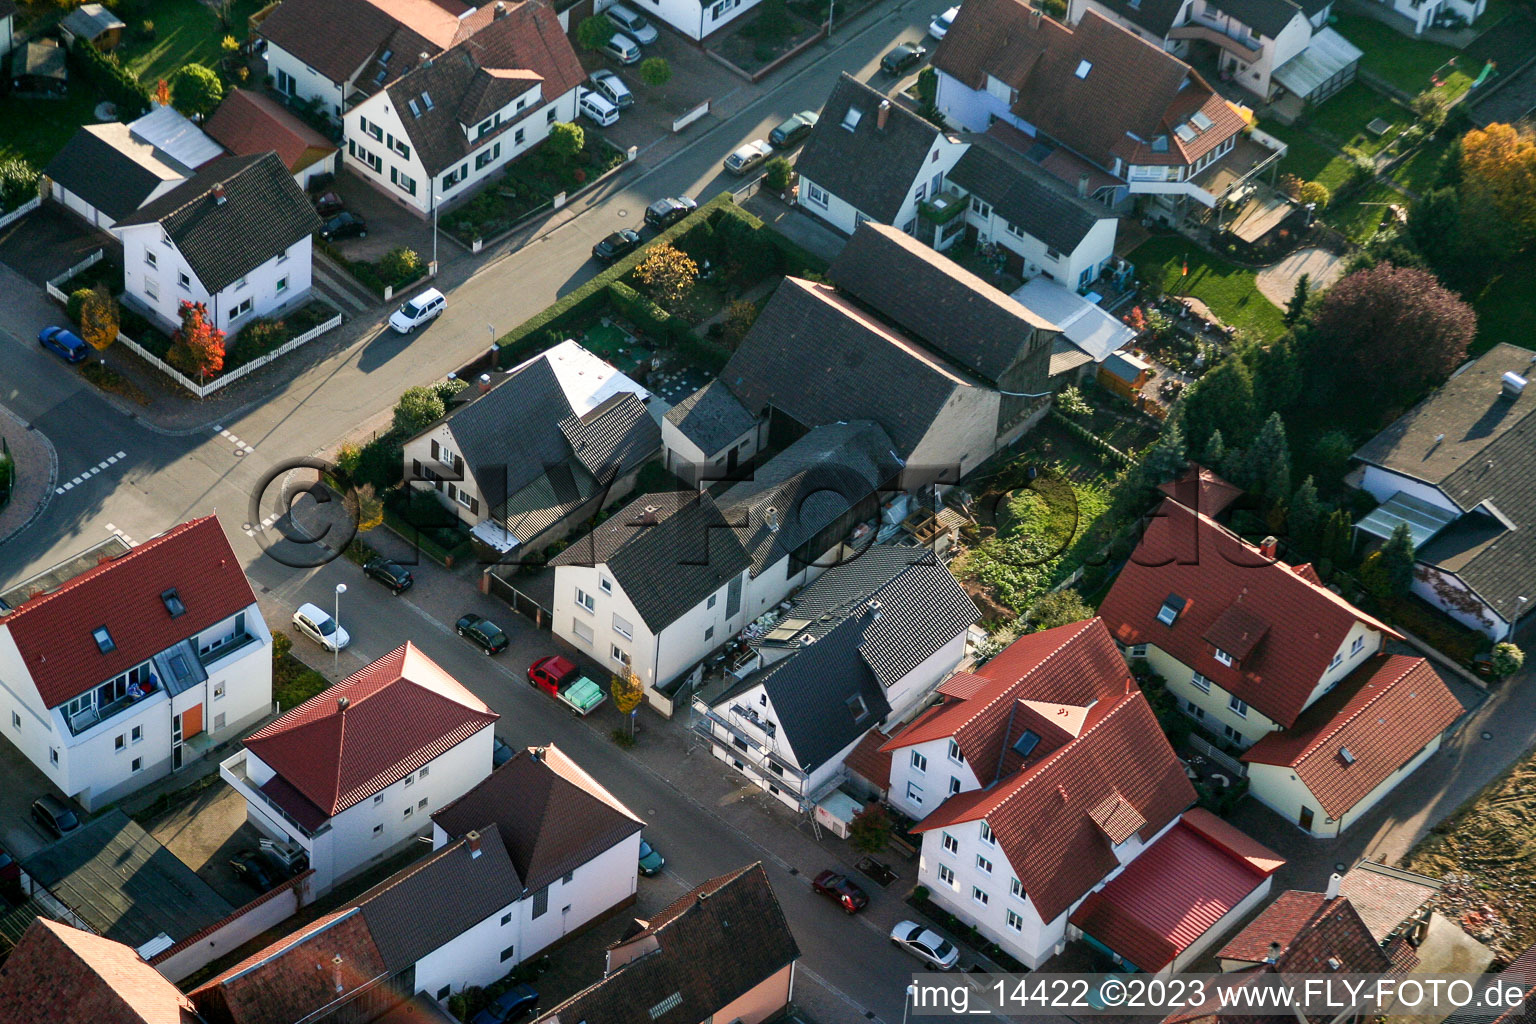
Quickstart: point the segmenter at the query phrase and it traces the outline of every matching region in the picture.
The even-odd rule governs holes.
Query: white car
[[[890,941],[935,968],[946,971],[954,968],[959,958],[959,951],[955,946],[933,931],[911,921],[902,921],[894,927],[890,935]]]
[[[329,651],[339,651],[350,644],[350,635],[327,612],[312,603],[305,603],[298,608],[293,617],[293,625],[299,632],[313,640]]]
[[[599,127],[607,127],[619,121],[619,108],[599,92],[583,88],[578,90],[578,111]]]
[[[929,33],[934,39],[942,40],[952,25],[959,11],[959,6],[954,6],[939,14],[930,22]]]
[[[592,90],[603,96],[620,111],[627,109],[634,104],[634,96],[620,77],[613,70],[601,69],[592,72],[589,78]]]
[[[603,12],[619,29],[641,45],[650,45],[656,42],[659,37],[658,31],[643,15],[623,4],[615,4]]]
[[[429,288],[403,304],[399,308],[389,319],[389,326],[398,333],[407,334],[435,318],[445,310],[446,299],[440,291],[434,288]]]
[[[738,176],[745,175],[773,154],[772,148],[766,140],[758,139],[741,146],[727,157],[724,162],[725,169]]]

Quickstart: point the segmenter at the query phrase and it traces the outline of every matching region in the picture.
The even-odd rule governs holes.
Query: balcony
[[[1221,27],[1205,21],[1195,20],[1173,29],[1168,34],[1171,39],[1197,40],[1211,43],[1248,63],[1257,61],[1261,53],[1261,41],[1249,34],[1238,36]]]
[[[268,814],[282,821],[293,830],[294,834],[309,840],[329,829],[329,822],[314,832],[300,823],[281,806],[270,798],[250,776],[247,770],[247,752],[241,751],[220,764],[220,774],[250,802],[258,804]]]
[[[967,207],[967,200],[954,190],[947,190],[934,196],[930,200],[918,203],[918,214],[925,220],[935,225],[943,225],[962,215]]]
[[[259,637],[247,632],[227,640],[216,647],[200,655],[200,660],[205,668],[223,660],[233,654],[261,641]]]
[[[143,689],[137,696],[128,694],[105,705],[88,709],[67,718],[67,723],[72,735],[77,736],[159,694],[160,688],[156,687],[152,689]]]

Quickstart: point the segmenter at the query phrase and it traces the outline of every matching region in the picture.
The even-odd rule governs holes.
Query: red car
[[[568,659],[557,655],[550,655],[539,659],[530,666],[527,673],[530,683],[568,706],[579,715],[585,716],[606,700],[606,693],[596,683],[582,675],[578,667]]]
[[[811,885],[815,892],[835,901],[850,915],[868,905],[868,897],[864,891],[843,875],[830,870],[826,870],[817,875]]]

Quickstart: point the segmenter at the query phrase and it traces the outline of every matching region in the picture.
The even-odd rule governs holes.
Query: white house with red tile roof
[[[491,773],[494,723],[499,716],[409,642],[245,738],[243,750],[221,763],[220,775],[246,798],[248,820],[265,835],[302,846],[315,873],[313,887],[319,893],[418,836],[430,834],[432,812],[461,796]]]
[[[1093,619],[1022,637],[973,674],[957,673],[939,687],[944,701],[924,712],[881,748],[891,754],[889,802],[921,820],[914,830],[924,836],[918,877],[935,901],[970,923],[1032,970],[1061,949],[1068,939],[1084,935],[1132,964],[1141,947],[1115,950],[1097,931],[1111,940],[1156,929],[1169,958],[1135,965],[1155,972],[1186,962],[1260,897],[1281,859],[1208,815],[1184,815],[1196,794],[1101,620]],[[1085,901],[1150,850],[1158,850],[1156,884],[1138,883],[1143,913],[1128,918],[1124,900],[1112,901],[1084,923],[1072,915]],[[1220,893],[1203,893],[1199,873],[1224,877]]]
[[[1381,653],[1385,640],[1401,635],[1325,587],[1310,566],[1292,566],[1277,559],[1273,545],[1253,546],[1210,518],[1170,498],[1164,501],[1098,611],[1129,658],[1143,658],[1162,677],[1181,710],[1217,738],[1248,753],[1251,794],[1314,836],[1336,836],[1439,748],[1441,734],[1461,715],[1461,705],[1425,661]]]
[[[271,637],[242,568],[215,515],[190,521],[28,599],[0,619],[0,726],[6,737],[62,791],[90,811],[177,770],[271,712]]]

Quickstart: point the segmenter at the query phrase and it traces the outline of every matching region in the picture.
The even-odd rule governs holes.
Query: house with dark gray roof
[[[888,433],[868,420],[827,424],[811,430],[720,495],[689,491],[644,495],[579,538],[549,562],[555,568],[553,632],[617,672],[631,667],[657,709],[671,714],[671,692],[694,675],[706,657],[828,565],[860,524],[875,521],[884,492],[898,484],[903,464]]]
[[[843,760],[869,731],[903,721],[964,658],[968,629],[980,618],[976,607],[944,565],[926,548],[875,544],[848,561],[828,569],[796,597],[789,608],[774,612],[750,631],[755,658],[694,695],[695,731],[708,740],[714,754],[795,810],[809,814],[849,776]]]
[[[510,370],[485,393],[456,408],[403,445],[405,477],[412,488],[437,491],[446,509],[467,525],[493,560],[519,560],[564,536],[572,527],[632,490],[640,468],[658,452],[661,436],[658,424],[645,405],[651,393],[606,362],[570,339]]]
[[[82,126],[43,169],[50,182],[52,198],[98,228],[109,229],[141,207],[186,181],[195,172],[172,156],[132,133],[130,126],[119,122]]]
[[[254,318],[270,316],[303,303],[311,290],[311,236],[321,225],[313,207],[275,152],[214,162],[120,220],[112,229],[123,245],[125,301],[166,328],[179,328],[182,302],[204,302],[212,325],[232,335]]]
[[[661,426],[666,469],[686,482],[695,483],[731,477],[755,455],[763,443],[763,424],[720,381],[711,381],[668,409]]]
[[[1536,596],[1536,419],[1536,389],[1529,388],[1527,378],[1536,373],[1536,352],[1503,342],[1456,372],[1445,384],[1355,452],[1359,487],[1382,503],[1355,526],[1372,543],[1388,538],[1400,524],[1407,524],[1416,548],[1417,570],[1412,591],[1462,623],[1500,641],[1530,616]]]

